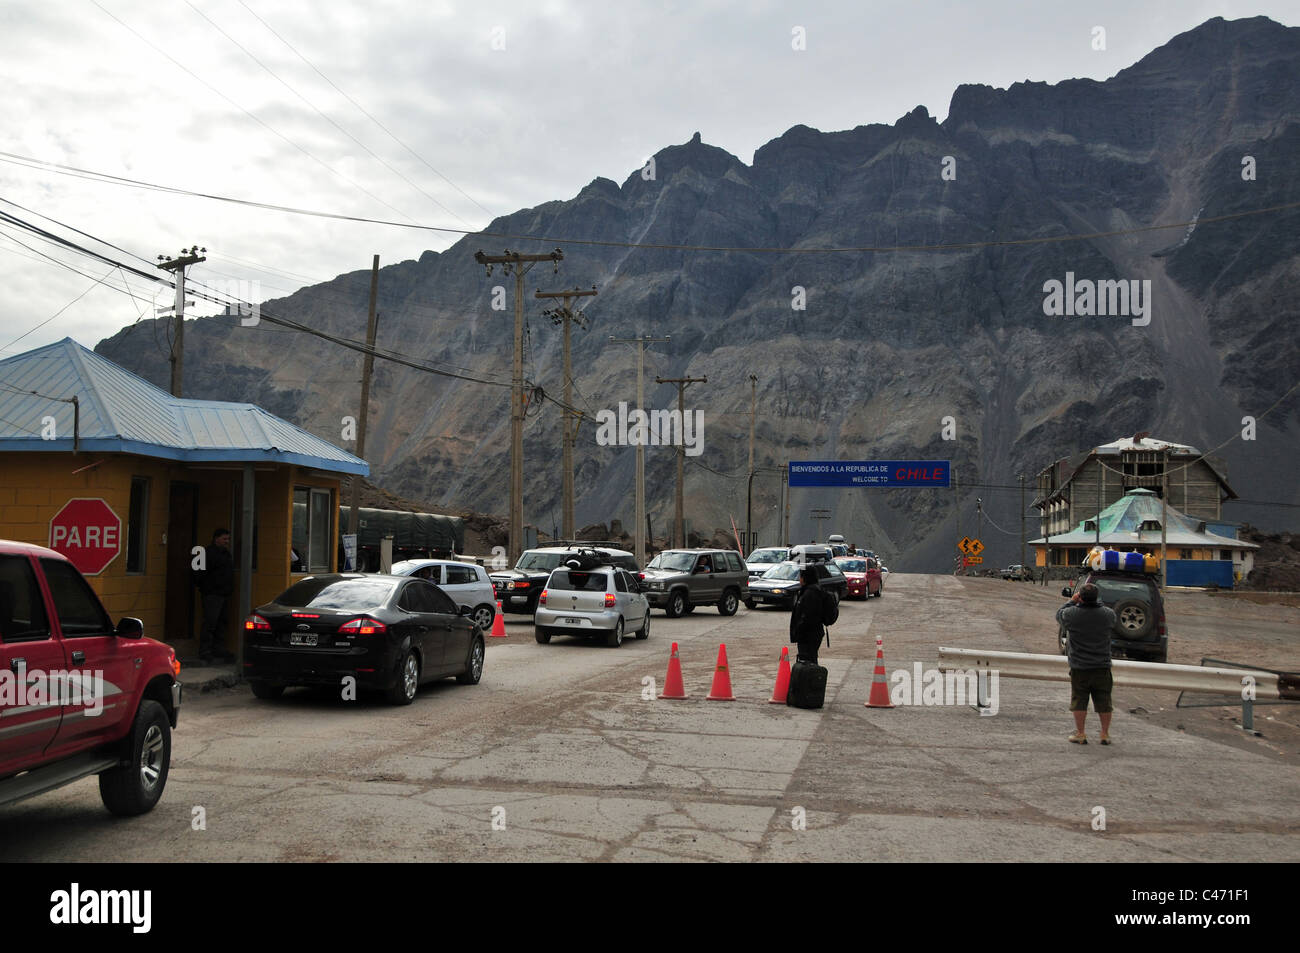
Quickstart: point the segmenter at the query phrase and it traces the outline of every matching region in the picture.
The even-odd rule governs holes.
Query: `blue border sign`
[[[908,461],[878,460],[874,461],[790,461],[789,484],[796,487],[949,487],[950,461]]]

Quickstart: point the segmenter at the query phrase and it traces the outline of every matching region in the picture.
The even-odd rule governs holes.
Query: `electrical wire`
[[[320,109],[228,33],[224,29],[190,1],[186,0],[188,6],[198,15],[266,72],[340,132],[344,134],[384,167],[431,201],[440,209],[465,224],[470,224],[390,164],[367,146],[363,142]]]
[[[301,208],[201,192],[88,170],[1,151],[0,160],[99,182],[206,199],[260,209],[327,219],[468,236],[577,246],[698,252],[807,255],[968,251],[982,248],[1066,243],[1176,229],[1300,209],[1300,202],[1287,203],[1188,221],[1087,233],[932,244],[802,247],[720,246],[585,239],[568,236],[535,235],[467,229],[379,219]]]
[[[411,219],[406,214],[331,167],[308,150],[298,144],[239,104],[151,42],[128,24],[106,9],[96,0],[91,0],[92,4],[163,57],[231,105],[238,109],[265,129],[315,162],[332,174],[375,201],[399,215]]]
[[[295,47],[243,1],[239,0],[241,6],[292,52],[395,142],[402,146],[409,153],[487,215],[492,213],[398,137],[351,96],[336,84]]]

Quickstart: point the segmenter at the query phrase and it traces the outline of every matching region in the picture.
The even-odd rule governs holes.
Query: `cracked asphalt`
[[[508,639],[490,640],[483,682],[471,688],[448,681],[424,687],[410,707],[394,708],[373,697],[347,703],[330,694],[293,689],[277,702],[258,702],[245,687],[187,698],[176,734],[168,789],[153,813],[127,821],[106,814],[93,778],[0,810],[0,859],[8,861],[666,861],[1059,861],[1300,860],[1298,709],[1256,709],[1265,737],[1252,739],[1231,725],[1231,709],[1178,709],[1173,693],[1117,694],[1113,747],[1068,745],[1067,685],[1002,678],[996,716],[982,717],[967,705],[866,709],[878,634],[884,638],[886,671],[933,665],[939,646],[1051,652],[1059,595],[1036,587],[993,580],[890,574],[883,598],[845,604],[821,660],[830,673],[825,710],[813,712],[768,705],[789,613],[761,608],[724,619],[709,607],[674,621],[655,613],[650,638],[613,649],[561,638],[538,646],[527,618],[507,616]],[[1170,603],[1175,661],[1196,663],[1199,640],[1232,628],[1241,661],[1296,670],[1296,609],[1179,596]],[[678,641],[688,699],[643,698],[661,691],[671,642]],[[736,702],[707,701],[718,645],[726,642]]]

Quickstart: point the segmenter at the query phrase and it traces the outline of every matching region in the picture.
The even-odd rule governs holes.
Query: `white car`
[[[789,549],[785,547],[765,547],[753,550],[745,561],[749,577],[754,578],[761,577],[767,570],[789,558]]]
[[[452,560],[412,559],[394,563],[391,571],[393,575],[416,576],[427,579],[445,592],[458,605],[470,606],[472,619],[485,633],[490,631],[496,615],[496,599],[491,581],[485,569],[478,565]]]

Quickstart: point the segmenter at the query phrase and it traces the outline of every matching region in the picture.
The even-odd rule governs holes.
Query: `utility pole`
[[[650,535],[648,531],[648,517],[645,504],[644,459],[644,445],[639,440],[636,446],[635,487],[635,540],[634,545],[636,561],[639,566],[644,566],[646,545]],[[609,339],[610,343],[637,344],[637,409],[645,412],[644,389],[644,346],[648,343],[670,343],[670,336],[659,338],[642,335],[631,339],[617,339],[611,335]]]
[[[784,494],[784,539],[783,546],[791,546],[790,531],[790,502],[789,463],[788,460],[784,470],[783,484]]]
[[[677,478],[675,508],[674,545],[684,547],[686,543],[684,528],[684,508],[683,504],[685,444],[684,437],[685,422],[684,389],[692,383],[707,383],[707,377],[695,378],[688,377],[680,378],[662,378],[657,376],[655,380],[657,384],[668,383],[676,384],[678,388],[678,406],[683,438],[678,447],[677,454]]]
[[[1026,516],[1024,496],[1024,474],[1018,476],[1018,480],[1020,487],[1021,532],[1021,544],[1020,553],[1022,570],[1025,566],[1026,548]]]
[[[564,407],[562,411],[562,538],[568,540],[576,539],[574,504],[574,448],[579,415],[572,410],[571,324],[575,323],[584,328],[588,325],[585,313],[580,310],[574,312],[572,305],[575,299],[596,295],[597,291],[594,285],[589,291],[578,290],[554,292],[535,291],[535,297],[539,299],[562,298],[562,306],[543,312],[554,324],[563,326],[563,397]]]
[[[523,549],[523,431],[524,409],[523,346],[523,325],[524,277],[538,261],[552,261],[558,273],[558,262],[564,258],[559,248],[550,253],[534,255],[523,254],[506,249],[502,256],[488,256],[481,251],[475,252],[475,260],[486,267],[489,277],[495,264],[503,265],[503,274],[514,275],[516,280],[514,345],[513,352],[511,412],[511,468],[508,554],[511,566],[515,563]]]
[[[982,498],[977,498],[977,532],[976,539],[982,541]]]
[[[374,359],[373,353],[376,339],[378,318],[376,310],[379,260],[379,254],[374,254],[372,261],[372,273],[370,287],[366,344],[367,348],[364,358],[359,418],[357,424],[356,455],[364,460],[370,390]],[[361,475],[353,475],[350,479],[350,494],[349,535],[357,535],[359,527],[359,511]]]
[[[1167,520],[1168,466],[1169,454],[1167,445],[1163,451],[1162,457],[1161,496],[1162,500],[1161,519],[1161,587],[1163,591],[1167,586],[1167,537],[1166,528]]]
[[[1097,490],[1097,513],[1094,521],[1095,529],[1095,545],[1100,547],[1100,517],[1103,506],[1103,493],[1104,465],[1099,454],[1096,454],[1096,464],[1098,469]]]
[[[159,269],[171,272],[174,276],[175,295],[174,316],[174,334],[170,357],[171,371],[170,386],[172,396],[183,397],[184,318],[185,300],[185,269],[190,266],[207,260],[198,252],[206,252],[206,248],[200,248],[196,245],[187,250],[182,249],[180,257],[168,259],[162,254],[157,256]]]
[[[756,421],[756,375],[752,374],[748,376],[751,383],[751,423],[749,439],[748,469],[749,473],[749,490],[747,494],[747,503],[745,533],[745,546],[749,549],[754,548],[751,533],[752,511],[752,483],[755,471],[754,462],[755,429]]]
[[[822,536],[822,522],[831,518],[831,510],[822,508],[820,509],[814,509],[810,511],[810,518],[818,523],[816,534],[819,538]]]

